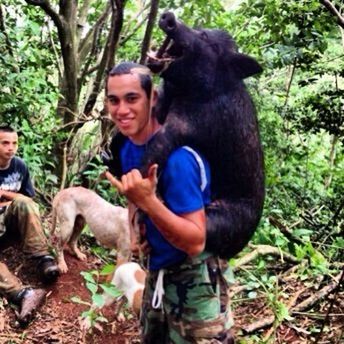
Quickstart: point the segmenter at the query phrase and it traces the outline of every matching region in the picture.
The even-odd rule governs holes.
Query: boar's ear
[[[231,68],[235,73],[238,78],[243,79],[262,72],[262,68],[255,59],[247,55],[239,53],[234,53],[236,54],[231,55],[229,62]]]

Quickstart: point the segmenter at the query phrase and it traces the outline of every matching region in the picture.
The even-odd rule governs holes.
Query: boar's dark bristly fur
[[[263,159],[255,108],[243,82],[245,78],[261,72],[261,66],[252,58],[238,52],[234,40],[226,32],[219,30],[193,30],[175,19],[173,13],[167,12],[160,19],[159,26],[173,43],[163,55],[161,60],[172,59],[167,67],[160,64],[159,60],[148,61],[148,65],[154,71],[166,67],[162,72],[163,86],[157,109],[157,117],[164,125],[151,142],[145,155],[143,173],[153,163],[158,163],[160,168],[164,166],[166,159],[173,150],[186,144],[202,152],[210,163],[212,202],[206,209],[207,219],[207,249],[223,258],[230,258],[243,249],[256,229],[261,216],[264,198],[264,182]]]

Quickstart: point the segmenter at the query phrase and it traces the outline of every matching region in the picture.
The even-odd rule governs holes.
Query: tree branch
[[[335,5],[328,0],[320,0],[320,3],[324,5],[331,14],[336,17],[338,25],[340,25],[343,29],[344,27],[344,18],[341,14],[336,8]]]
[[[100,28],[104,23],[111,12],[110,9],[110,4],[108,3],[104,11],[97,21],[93,26],[88,32],[84,39],[80,41],[79,50],[80,62],[82,63],[85,58],[89,52],[90,51],[94,48],[96,39],[95,39],[98,35]],[[90,45],[92,45],[91,49]]]
[[[262,319],[243,327],[243,331],[248,334],[249,334],[259,329],[265,328],[272,325],[275,321],[276,319],[275,315],[273,315]],[[288,312],[289,310],[290,312],[291,307],[293,307],[298,298],[305,290],[306,289],[301,289],[291,296],[287,305]],[[271,331],[272,330],[268,331],[264,338],[264,343],[269,338],[271,334]]]
[[[128,40],[129,41],[136,33],[140,28],[147,20],[148,16],[145,16],[133,29],[130,33],[126,34],[123,34],[120,43],[122,48]]]
[[[61,79],[63,74],[63,69],[60,64],[60,60],[55,44],[52,33],[50,28],[49,21],[47,24],[49,35],[50,40],[53,50],[56,59],[56,63],[58,70],[60,80]]]
[[[41,7],[46,13],[46,14],[50,16],[50,17],[53,21],[57,27],[59,29],[63,29],[63,22],[59,14],[54,10],[49,1],[50,0],[25,0],[28,4]]]
[[[127,37],[130,36],[130,37],[142,26],[143,22],[146,22],[147,20],[148,15],[145,15],[143,19],[142,19],[140,23],[136,24],[133,30],[130,30],[131,24],[133,21],[142,16],[142,15],[150,6],[151,5],[147,2],[139,11],[131,17],[136,19],[129,20],[127,21],[126,28],[123,28],[123,32],[122,30],[121,35],[122,36],[120,41],[122,47],[127,40]],[[133,31],[130,33],[128,32]]]
[[[124,8],[125,4],[125,0],[112,0],[112,9],[111,28],[109,34],[100,64],[95,80],[92,91],[87,101],[83,112],[87,115],[91,112],[93,108],[102,85],[104,80],[104,71],[109,68],[114,64],[114,58],[117,44],[119,39],[123,24]]]
[[[318,334],[315,344],[317,344],[321,338],[323,333],[324,327],[328,322],[329,316],[332,311],[333,307],[334,304],[337,298],[337,295],[344,280],[344,269],[343,267],[342,271],[338,284],[335,288],[335,289],[334,295],[330,303],[330,305],[327,311],[325,319],[323,320],[320,332]]]
[[[334,291],[340,285],[341,281],[341,274],[337,275],[331,283],[312,295],[290,310],[290,316],[306,310],[313,306],[327,295]],[[243,331],[248,334],[271,325],[275,322],[275,316],[273,315],[255,322],[243,327]],[[292,297],[293,304],[298,298]],[[302,292],[297,292],[298,297]],[[292,308],[292,303],[291,306]]]
[[[269,223],[280,230],[291,242],[294,242],[301,245],[305,245],[305,242],[299,238],[295,236],[289,228],[282,223],[275,217],[270,215],[269,218]]]
[[[124,9],[126,0],[115,0],[116,8],[116,13],[113,32],[112,36],[109,42],[108,50],[108,54],[106,62],[106,69],[108,69],[112,67],[115,63],[115,55],[117,46],[123,26],[124,18]]]
[[[29,2],[28,3],[36,6],[40,6],[45,4],[49,2],[46,0],[28,0],[25,2]]]
[[[78,28],[78,41],[80,41],[80,37],[85,26],[87,18],[88,11],[91,3],[91,0],[85,0],[82,5],[79,11],[78,16],[78,20],[77,24]]]
[[[324,287],[303,301],[292,309],[292,312],[298,312],[306,310],[315,305],[318,301],[322,299],[336,289],[342,281],[341,278],[342,272],[336,276],[330,284]]]
[[[272,255],[276,257],[281,258],[281,261],[286,260],[294,264],[297,264],[301,262],[297,258],[290,254],[285,252],[283,252],[279,249],[275,247],[267,245],[260,245],[256,246],[250,245],[255,248],[254,249],[253,251],[240,258],[236,260],[234,268],[234,271],[238,269],[240,266],[245,265],[255,259],[259,256],[264,255]]]
[[[145,33],[141,49],[141,53],[140,62],[143,65],[146,59],[147,52],[149,48],[151,37],[152,32],[156,18],[158,10],[159,2],[159,0],[152,0],[151,3],[151,7],[149,15]]]

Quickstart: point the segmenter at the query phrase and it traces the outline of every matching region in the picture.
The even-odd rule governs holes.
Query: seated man
[[[51,283],[55,281],[59,275],[59,271],[54,258],[49,253],[47,240],[41,225],[39,212],[37,204],[30,198],[34,196],[34,190],[30,178],[29,171],[23,160],[15,156],[18,146],[18,136],[15,130],[6,125],[0,125],[0,234],[1,240],[8,236],[20,238],[23,251],[32,261],[36,265],[39,275],[43,282],[47,283]],[[35,289],[23,286],[20,280],[10,272],[5,264],[0,261],[0,293],[14,303],[21,307],[18,319],[21,325],[26,325],[30,320],[34,312],[41,304],[44,300],[46,293],[43,289]]]

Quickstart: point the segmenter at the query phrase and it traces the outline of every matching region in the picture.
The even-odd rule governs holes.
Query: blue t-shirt
[[[2,190],[20,193],[24,195],[32,198],[35,194],[30,177],[30,175],[27,167],[23,160],[18,157],[14,156],[10,162],[10,166],[6,169],[0,169],[0,189]]]
[[[171,153],[164,169],[161,174],[159,182],[159,192],[167,207],[174,213],[178,215],[196,211],[202,209],[206,205],[210,203],[210,170],[208,162],[198,153],[197,154],[201,160],[204,167],[205,174],[205,178],[202,178],[201,166],[194,154],[189,151],[187,147],[183,147],[177,149]],[[181,262],[187,257],[186,253],[178,249],[169,243],[150,220],[146,217],[146,236],[151,248],[149,266],[149,270],[158,270]],[[123,173],[126,173],[135,168],[139,168],[147,145],[136,145],[128,139],[121,148],[120,156]]]

